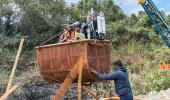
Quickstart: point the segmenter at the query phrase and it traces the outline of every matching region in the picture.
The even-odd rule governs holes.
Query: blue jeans
[[[133,100],[133,96],[130,92],[129,94],[125,94],[120,96],[120,100]]]

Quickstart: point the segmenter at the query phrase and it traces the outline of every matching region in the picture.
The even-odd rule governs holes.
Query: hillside
[[[45,100],[49,100],[55,92],[57,88],[59,88],[60,84],[50,84],[43,80],[40,75],[38,71],[36,57],[35,47],[40,45],[55,35],[59,34],[63,29],[63,24],[73,23],[77,21],[83,22],[83,19],[79,18],[79,16],[87,16],[89,10],[92,8],[97,12],[103,11],[105,15],[106,19],[107,32],[109,39],[111,42],[110,46],[111,48],[111,63],[118,59],[122,60],[128,70],[133,91],[134,95],[149,95],[147,96],[141,96],[139,97],[151,98],[151,92],[156,91],[167,90],[166,94],[168,95],[170,86],[170,71],[160,70],[159,66],[161,61],[165,62],[170,63],[170,50],[165,44],[149,18],[144,11],[139,11],[138,15],[133,14],[129,15],[124,14],[123,10],[119,6],[115,4],[113,0],[85,0],[76,4],[69,5],[63,0],[1,0],[0,3],[0,60],[0,96],[2,96],[5,91],[9,78],[15,58],[18,47],[21,37],[26,36],[23,49],[17,68],[14,80],[14,84],[16,83],[21,85],[15,92],[10,95],[9,99],[28,100],[42,100],[43,97]],[[103,97],[115,95],[114,89],[115,87],[113,82],[107,81],[108,82],[104,82],[91,84],[87,86],[92,88],[92,90],[98,95]],[[71,92],[73,91],[69,90],[64,98],[70,99],[69,96],[72,99],[76,98],[77,91]],[[50,44],[55,43],[59,40],[60,36],[57,36],[44,44]],[[164,14],[167,22],[170,22],[170,15]],[[82,95],[87,98],[87,92]],[[76,86],[72,86],[72,90],[75,90]],[[157,96],[161,95],[161,91],[160,94],[159,92]],[[111,67],[114,69],[114,66]]]

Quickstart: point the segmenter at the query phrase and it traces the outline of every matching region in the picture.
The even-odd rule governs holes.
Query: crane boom
[[[139,4],[141,4],[145,11],[152,21],[156,27],[157,31],[158,31],[165,42],[170,49],[170,28],[164,18],[160,12],[157,8],[152,0],[139,0]]]

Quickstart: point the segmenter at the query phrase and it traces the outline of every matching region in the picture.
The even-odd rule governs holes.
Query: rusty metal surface
[[[85,64],[83,65],[82,82],[93,82],[100,81],[90,73],[90,69],[92,68],[97,70],[99,72],[104,73],[108,73],[110,70],[110,54],[109,41],[89,40],[85,40],[83,41],[82,41],[70,43],[55,44],[36,47],[37,55],[37,60],[39,71],[43,78],[44,79],[52,83],[63,82],[66,77],[72,69],[80,57],[83,57],[84,61],[85,59]],[[77,82],[77,78],[76,80],[73,82]]]

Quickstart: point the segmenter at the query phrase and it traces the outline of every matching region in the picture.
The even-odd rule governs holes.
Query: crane
[[[157,30],[160,34],[167,46],[170,48],[170,28],[167,23],[163,16],[157,8],[152,0],[138,0],[139,2],[139,4],[141,4],[145,11],[152,21],[156,27]],[[170,69],[170,64],[160,64],[160,68],[163,69]]]
[[[152,0],[138,0],[139,2],[139,4],[141,4],[145,11],[152,21],[155,26],[157,30],[160,34],[167,46],[170,48],[170,28],[164,18],[160,11],[159,11]]]

